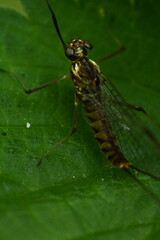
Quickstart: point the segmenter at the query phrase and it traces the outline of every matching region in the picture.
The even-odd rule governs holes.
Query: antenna
[[[66,49],[66,45],[63,39],[59,28],[55,14],[52,9],[48,1],[49,0],[46,0],[46,2],[51,13],[53,22],[57,33],[62,43],[64,49]]]

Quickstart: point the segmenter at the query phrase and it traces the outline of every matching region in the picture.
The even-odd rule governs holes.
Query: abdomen
[[[120,168],[125,168],[129,167],[130,164],[126,158],[125,158],[116,142],[116,138],[113,134],[112,129],[110,125],[106,115],[101,104],[98,105],[96,100],[95,100],[93,96],[91,97],[87,98],[91,100],[86,100],[85,97],[81,99],[84,108],[86,112],[86,114],[90,122],[90,126],[91,126],[95,133],[95,136],[100,145],[101,149],[112,164]]]

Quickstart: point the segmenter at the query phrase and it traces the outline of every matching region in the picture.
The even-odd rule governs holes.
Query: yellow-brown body
[[[103,105],[103,101],[101,92],[102,84],[105,80],[97,64],[93,61],[84,56],[75,61],[72,64],[71,71],[72,77],[76,90],[76,94],[78,98],[82,103],[86,112],[86,114],[95,133],[95,136],[100,145],[100,147],[107,157],[112,164],[122,169],[128,168],[131,165],[126,158],[125,158],[116,142],[116,138],[113,134],[113,132],[108,119],[107,114],[105,110]]]

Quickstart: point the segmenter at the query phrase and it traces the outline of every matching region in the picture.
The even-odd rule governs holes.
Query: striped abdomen
[[[112,130],[107,118],[104,112],[101,108],[102,107],[96,107],[96,106],[93,99],[93,104],[92,101],[87,101],[82,99],[83,105],[85,109],[86,113],[87,116],[90,121],[90,125],[93,129],[95,133],[95,136],[100,145],[101,150],[102,150],[112,164],[120,168],[127,168],[130,164],[126,158],[124,156],[120,150],[120,149],[116,143],[116,139],[112,132]]]

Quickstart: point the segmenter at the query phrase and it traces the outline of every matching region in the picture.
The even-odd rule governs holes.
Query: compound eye
[[[92,49],[92,44],[88,41],[84,41],[84,46],[89,49]]]
[[[74,55],[75,53],[75,51],[71,48],[66,48],[66,49],[65,53],[67,57],[70,57]]]

